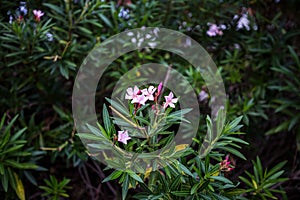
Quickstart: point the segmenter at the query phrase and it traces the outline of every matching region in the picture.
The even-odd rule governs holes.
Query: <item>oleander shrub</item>
[[[174,199],[298,199],[300,131],[299,97],[300,87],[299,6],[296,0],[272,0],[240,1],[198,0],[194,1],[182,0],[171,1],[163,0],[73,0],[11,1],[3,0],[0,9],[0,112],[2,117],[0,124],[0,199]],[[77,132],[72,114],[72,92],[77,72],[87,55],[107,39],[123,31],[145,27],[166,28],[184,33],[203,46],[212,58],[223,79],[227,96],[225,108],[221,109],[218,116],[211,116],[209,89],[200,73],[188,62],[174,53],[155,49],[143,49],[127,53],[110,64],[97,86],[95,106],[99,120],[97,125],[88,125],[85,133]],[[124,98],[117,102],[110,98],[116,84],[125,73],[147,63],[158,63],[176,70],[186,78],[197,96],[201,112],[199,127],[191,145],[171,146],[179,123],[185,120],[184,116],[189,110],[182,109],[174,100],[174,107],[163,109],[157,114],[149,101],[143,106]],[[123,163],[122,157],[117,160],[110,160],[104,165],[93,158],[93,150],[102,151],[99,144],[113,146],[119,151],[146,153],[161,149],[164,156],[177,155],[171,163],[160,163],[161,167],[149,166],[144,170],[133,170]],[[153,130],[151,137],[145,139],[135,138],[133,128],[123,131],[118,127],[127,123],[123,115],[143,126],[155,123],[155,116],[161,116],[168,126]],[[172,91],[165,91],[155,103],[163,107],[165,98]],[[198,155],[203,142],[209,147],[205,155]],[[214,123],[224,124],[223,129],[216,131],[211,127]],[[215,140],[205,140],[207,134],[218,135]],[[80,139],[89,139],[90,145],[87,149]],[[123,114],[117,117],[112,114],[116,111]],[[126,87],[123,92],[125,97]]]

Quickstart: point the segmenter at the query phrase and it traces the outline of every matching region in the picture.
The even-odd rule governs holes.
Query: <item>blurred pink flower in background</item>
[[[217,36],[218,34],[219,36],[223,35],[223,33],[222,28],[223,30],[227,28],[225,27],[227,26],[223,25],[218,26],[215,24],[208,23],[209,27],[209,30],[206,32],[208,36],[213,37]]]
[[[41,19],[41,17],[45,14],[40,10],[33,10],[34,18],[38,23]]]

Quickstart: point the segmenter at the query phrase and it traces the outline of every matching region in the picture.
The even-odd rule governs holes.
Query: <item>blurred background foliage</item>
[[[253,171],[251,160],[259,154],[263,167],[273,167],[277,163],[286,160],[285,175],[290,180],[278,183],[289,199],[298,199],[300,173],[299,162],[300,138],[300,27],[300,4],[295,0],[257,0],[247,1],[197,0],[193,1],[185,0],[121,0],[115,1],[101,0],[70,0],[12,1],[2,0],[0,10],[0,112],[3,117],[1,122],[0,161],[1,186],[0,193],[1,199],[32,199],[51,198],[92,199],[113,198],[119,196],[121,189],[119,185],[112,182],[100,183],[109,173],[103,170],[104,166],[89,158],[80,140],[75,134],[71,110],[71,99],[73,83],[78,69],[89,52],[107,38],[125,30],[143,27],[163,27],[183,32],[201,44],[211,55],[222,74],[228,96],[227,108],[229,121],[241,115],[245,126],[241,129],[248,134],[240,136],[250,144],[241,150],[248,160],[244,161],[235,157],[236,168],[229,178],[234,181],[243,175],[245,170]],[[187,77],[197,93],[206,92],[205,84],[200,74],[186,62],[170,53],[156,50],[149,52],[132,52],[121,57],[110,66],[98,87],[97,106],[100,110],[104,100],[103,96],[108,96],[119,77],[131,68],[149,62],[157,62],[171,65]],[[207,34],[211,24],[222,25],[222,34],[211,37]],[[207,101],[201,99],[200,104],[204,119],[209,112]],[[239,28],[239,20],[247,14],[249,25]],[[38,22],[33,15],[34,8],[45,13]],[[59,188],[60,194],[53,193],[54,188]],[[201,125],[200,130],[205,131],[205,125]]]

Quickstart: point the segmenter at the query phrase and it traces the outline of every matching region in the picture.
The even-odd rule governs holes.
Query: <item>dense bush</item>
[[[105,1],[95,0],[25,1],[15,2],[6,0],[1,3],[0,28],[0,106],[1,117],[0,128],[0,199],[126,199],[298,199],[299,182],[300,116],[300,85],[299,6],[296,1],[261,0],[253,1],[230,1],[207,0],[201,1],[131,0]],[[99,141],[99,137],[129,151],[153,151],[157,146],[142,146],[142,141],[131,139],[128,145],[116,140],[117,132],[116,119],[111,116],[112,108],[122,108],[116,102],[108,101],[103,97],[109,98],[117,81],[129,70],[149,62],[170,65],[186,77],[199,97],[201,116],[199,129],[189,149],[182,146],[171,149],[180,155],[174,163],[160,169],[137,173],[128,169],[120,170],[113,170],[113,162],[106,166],[92,159],[78,136]],[[211,55],[223,78],[228,98],[226,106],[227,121],[224,129],[218,132],[218,140],[210,141],[211,151],[203,157],[198,155],[205,133],[209,134],[212,121],[219,122],[210,115],[208,91],[201,74],[186,61],[172,53],[159,50],[135,51],[122,56],[112,63],[106,71],[97,88],[96,109],[99,116],[99,127],[90,127],[90,134],[77,134],[72,117],[72,90],[77,71],[89,52],[112,36],[126,30],[142,27],[162,27],[182,32],[201,44]],[[143,110],[138,111],[140,115],[139,123],[146,123],[148,119]],[[169,133],[168,137],[159,144],[164,147],[173,135]],[[172,117],[179,109],[168,111]],[[170,126],[176,129],[177,118]],[[111,107],[102,106],[108,103]]]

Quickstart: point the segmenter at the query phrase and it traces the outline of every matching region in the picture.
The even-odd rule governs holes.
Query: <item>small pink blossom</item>
[[[127,92],[125,96],[125,99],[131,100],[132,98],[132,100],[136,98],[137,98],[137,97],[140,92],[139,88],[136,86],[133,87],[135,88],[129,88],[126,90]]]
[[[153,95],[156,90],[157,89],[153,86],[149,86],[149,87],[150,88],[141,90],[142,93],[145,97],[146,98],[149,100],[153,101],[154,100],[154,96]]]
[[[164,106],[164,110],[165,109],[169,106],[173,108],[175,108],[174,102],[175,103],[177,103],[178,99],[179,98],[173,98],[174,96],[172,92],[170,92],[168,96],[165,96],[166,103],[165,101],[163,108]]]
[[[223,35],[223,33],[221,29],[224,28],[223,25],[220,27],[219,28],[216,24],[212,24],[208,23],[209,27],[210,26],[208,31],[206,32],[208,36],[213,37],[219,35],[219,36]]]
[[[141,105],[145,105],[145,102],[149,99],[147,98],[142,94],[141,95],[137,95],[134,99],[132,99],[131,103],[137,103]]]
[[[128,136],[128,131],[127,130],[125,131],[118,131],[118,141],[123,143],[126,144],[127,144],[127,140],[130,140],[131,138],[132,137]]]
[[[34,17],[37,22],[38,22],[42,19],[40,18],[45,14],[40,10],[33,10]]]
[[[234,169],[235,168],[231,168],[230,165],[229,156],[227,155],[225,159],[226,160],[221,161],[220,166],[220,170],[223,171],[228,172]]]

